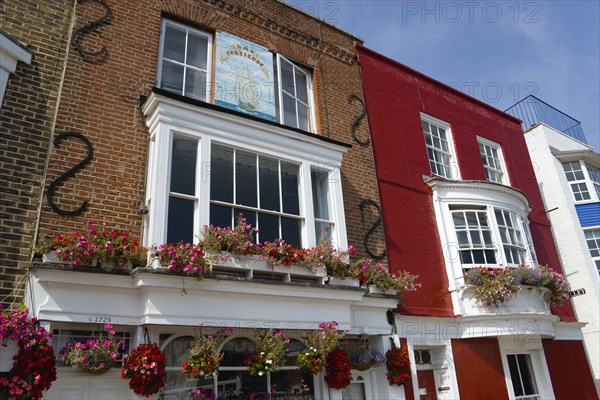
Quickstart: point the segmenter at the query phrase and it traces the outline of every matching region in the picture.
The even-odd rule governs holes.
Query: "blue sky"
[[[419,1],[373,0],[369,1],[351,0],[333,1],[295,0],[288,1],[309,13],[352,33],[365,41],[365,46],[372,49],[503,110],[529,94],[533,94],[581,122],[589,143],[600,151],[600,119],[600,4],[597,0],[581,1]]]

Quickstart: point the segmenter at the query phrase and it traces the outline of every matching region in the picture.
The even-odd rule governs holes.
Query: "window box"
[[[359,281],[357,279],[349,278],[344,278],[330,277],[328,281],[328,284],[333,285],[351,287],[359,287],[360,285]]]
[[[544,287],[538,288],[539,287],[524,286],[510,299],[499,306],[488,306],[477,301],[473,296],[474,286],[464,286],[459,292],[459,296],[462,301],[461,311],[463,316],[464,315],[512,314],[529,313],[550,315],[550,310],[548,300],[550,296],[550,290]]]
[[[272,268],[268,265],[266,261],[262,260],[257,256],[237,256],[233,255],[227,256],[228,253],[223,252],[219,260],[212,265],[212,269],[213,273],[226,275],[243,276],[247,279],[261,279],[274,280],[284,282],[300,281],[320,284],[324,284],[327,273],[325,268],[315,268],[313,272],[300,265],[276,265]],[[166,267],[159,265],[157,258],[154,263],[155,268],[166,269]],[[209,259],[214,259],[214,255],[209,255]]]

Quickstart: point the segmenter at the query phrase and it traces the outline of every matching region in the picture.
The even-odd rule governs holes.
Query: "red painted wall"
[[[402,312],[415,315],[452,316],[452,308],[448,289],[447,276],[432,201],[432,192],[421,176],[431,174],[421,124],[421,112],[448,122],[451,126],[461,177],[465,180],[484,180],[485,176],[476,136],[484,137],[501,145],[512,186],[526,192],[533,210],[530,215],[532,233],[539,262],[561,272],[558,256],[519,120],[364,47],[358,45],[357,49],[360,65],[379,186],[389,264],[392,271],[406,270],[419,275],[422,288],[416,292],[406,294]],[[570,302],[556,311],[563,320],[574,321],[575,317]]]
[[[490,400],[495,399],[508,399],[508,393],[502,363],[498,340],[495,338],[479,338],[473,339],[451,340],[459,390],[460,398],[464,400],[472,399],[477,400],[486,399]]]
[[[556,400],[587,399],[597,399],[598,396],[596,392],[592,375],[587,360],[584,348],[583,342],[576,340],[560,340],[542,339],[546,361],[549,369],[549,371]]]

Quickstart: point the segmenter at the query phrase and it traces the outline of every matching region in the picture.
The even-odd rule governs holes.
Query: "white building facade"
[[[600,318],[600,156],[593,148],[547,125],[540,123],[525,132],[526,141],[533,162],[536,175],[550,221],[563,268],[570,285],[572,300],[578,320],[587,324],[583,329],[584,339],[588,357],[594,376],[597,390],[600,390],[600,342],[599,338]]]

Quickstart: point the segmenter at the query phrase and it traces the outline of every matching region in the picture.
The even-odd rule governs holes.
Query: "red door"
[[[436,389],[433,371],[431,370],[424,370],[420,371],[417,371],[418,383],[420,396],[419,399],[422,400],[436,400]],[[425,394],[422,393],[425,392]]]

